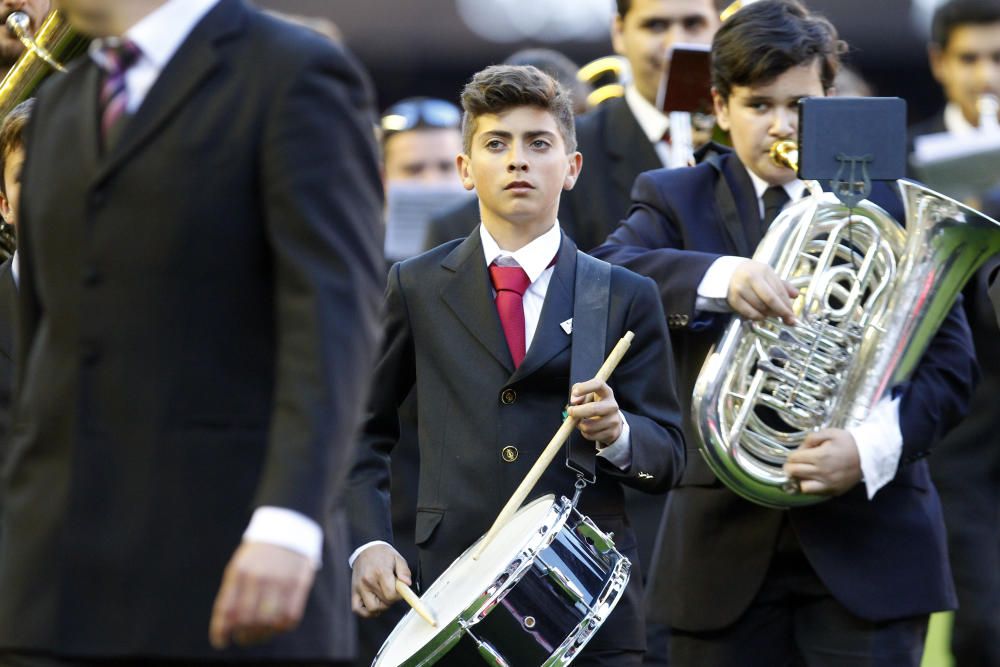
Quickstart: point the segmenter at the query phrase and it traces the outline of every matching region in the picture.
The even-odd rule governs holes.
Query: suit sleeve
[[[415,359],[414,346],[400,278],[400,265],[396,264],[390,271],[385,300],[384,317],[385,336],[380,357],[375,370],[374,390],[370,398],[360,439],[360,447],[350,473],[346,500],[351,530],[351,550],[375,540],[393,543],[390,495],[390,456],[399,439],[400,430],[398,409],[415,383]]]
[[[989,295],[993,305],[997,319],[998,326],[1000,326],[1000,269],[991,277],[992,282],[989,289]],[[996,342],[1000,345],[1000,340]]]
[[[901,466],[928,455],[931,447],[962,419],[967,411],[978,376],[978,368],[968,323],[961,299],[952,308],[924,353],[911,379],[895,390],[900,399],[900,428],[903,439]]]
[[[658,287],[663,310],[670,315],[688,315],[692,330],[704,329],[727,320],[726,316],[696,313],[695,306],[698,285],[711,264],[723,255],[713,253],[685,250],[677,211],[658,186],[657,179],[664,170],[641,173],[635,183],[632,193],[633,202],[628,216],[603,244],[591,252],[594,256],[653,279]]]
[[[296,511],[321,524],[334,498],[342,492],[376,352],[383,265],[380,240],[382,196],[372,129],[372,103],[362,75],[345,54],[332,47],[309,45],[310,51],[274,92],[261,139],[259,180],[274,273],[276,342],[275,387],[268,451],[257,492],[256,506],[276,506]]]
[[[666,492],[680,481],[685,465],[685,447],[680,406],[675,389],[677,382],[669,336],[654,283],[649,279],[639,278],[626,316],[625,329],[636,333],[632,345],[609,381],[617,401],[629,424],[631,445],[631,467],[625,472],[598,457],[601,473],[618,477],[621,482],[642,491],[653,493]]]

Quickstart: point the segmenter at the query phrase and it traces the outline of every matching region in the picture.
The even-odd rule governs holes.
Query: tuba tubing
[[[881,399],[895,386],[909,378],[964,285],[987,259],[1000,252],[1000,223],[957,201],[911,181],[899,180],[906,213],[905,230],[881,208],[866,199],[850,211],[831,193],[816,192],[787,208],[775,220],[753,257],[770,265],[779,276],[801,290],[793,305],[799,326],[788,326],[778,320],[752,322],[735,317],[710,353],[696,382],[692,403],[696,435],[702,455],[717,477],[736,493],[758,504],[783,509],[814,504],[829,497],[799,493],[797,484],[783,473],[783,463],[811,431],[829,427],[848,428],[863,422]]]

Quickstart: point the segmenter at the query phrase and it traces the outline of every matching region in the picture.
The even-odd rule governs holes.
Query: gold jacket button
[[[502,459],[507,463],[511,463],[517,460],[519,454],[517,448],[513,446],[509,445],[503,448],[501,452]]]
[[[517,396],[516,391],[511,388],[506,388],[508,389],[503,390],[500,396],[500,399],[503,405],[510,405],[516,402]]]

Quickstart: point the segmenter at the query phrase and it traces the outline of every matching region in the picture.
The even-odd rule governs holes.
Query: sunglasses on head
[[[407,131],[422,128],[459,128],[461,123],[461,112],[458,107],[444,100],[432,98],[410,98],[395,104],[388,108],[382,116],[380,124],[384,137],[394,133]]]

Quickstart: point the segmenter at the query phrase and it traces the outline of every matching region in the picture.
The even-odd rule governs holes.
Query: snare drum
[[[411,610],[386,639],[372,667],[415,667],[442,662],[466,666],[485,663],[502,667],[546,667],[569,664],[580,652],[616,606],[629,580],[631,562],[617,551],[610,536],[600,531],[591,520],[580,514],[564,496],[557,502],[551,494],[527,504],[505,525],[477,562],[472,557],[476,544],[455,560],[421,597],[438,618],[438,628],[432,627]]]

